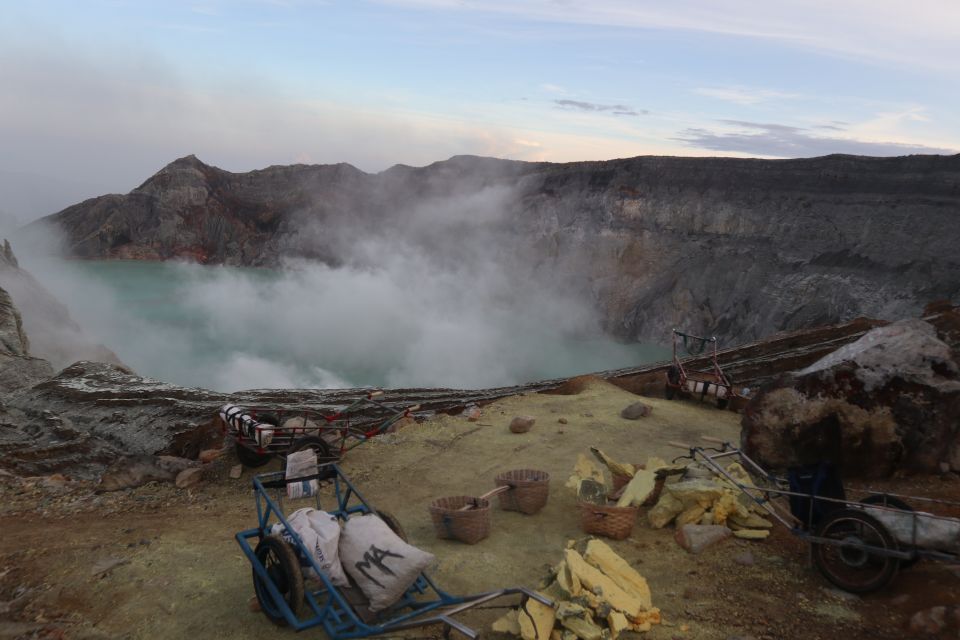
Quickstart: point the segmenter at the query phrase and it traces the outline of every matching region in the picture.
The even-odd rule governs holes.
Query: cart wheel
[[[390,512],[383,510],[376,510],[375,512],[394,533],[405,542],[409,542],[406,534],[398,519]]]
[[[295,440],[288,451],[287,455],[307,449],[312,449],[316,452],[318,464],[322,464],[336,461],[340,458],[332,452],[328,443],[318,436],[305,436]]]
[[[263,454],[254,451],[237,442],[235,449],[239,460],[245,467],[254,468],[260,467],[268,463],[272,459],[272,454],[267,453]]]
[[[877,590],[888,584],[898,572],[900,562],[897,558],[881,555],[875,551],[898,551],[896,540],[877,519],[857,509],[838,509],[829,515],[818,528],[815,536],[828,539],[834,542],[812,543],[812,553],[814,564],[824,577],[839,588],[852,593],[865,593]]]
[[[280,593],[284,603],[276,602],[270,592],[265,581],[253,570],[253,579],[256,596],[264,614],[276,625],[283,626],[288,623],[284,615],[284,605],[289,608],[296,618],[304,598],[304,582],[297,555],[292,546],[278,537],[268,536],[262,539],[256,548],[255,553],[256,558],[265,568],[270,580]]]
[[[725,409],[728,405],[728,399],[726,398],[718,398],[716,404],[717,408],[721,410]]]
[[[676,389],[668,383],[665,386],[665,398],[668,400],[673,400],[676,394]]]
[[[915,511],[911,506],[899,498],[886,494],[872,494],[860,500],[860,504],[882,506],[905,511],[911,512]]]

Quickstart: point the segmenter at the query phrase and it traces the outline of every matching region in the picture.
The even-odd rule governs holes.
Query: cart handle
[[[407,414],[417,411],[421,408],[421,404],[417,404],[407,408],[405,411],[406,415]]]
[[[710,436],[701,436],[701,439],[705,441],[710,443],[719,444],[723,445],[728,444],[727,441],[717,438]]]
[[[378,391],[369,392],[367,395],[367,399],[372,399],[376,397],[383,396],[385,392],[382,390],[376,390]]]
[[[691,445],[686,443],[675,441],[669,441],[666,443],[670,446],[688,450],[695,448]]]

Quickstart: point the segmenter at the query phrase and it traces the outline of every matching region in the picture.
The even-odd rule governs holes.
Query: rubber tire
[[[313,448],[317,453],[317,458],[318,464],[322,464],[330,462],[336,462],[340,457],[333,453],[328,443],[318,436],[304,436],[295,440],[288,451],[287,455],[309,448]]]
[[[245,467],[252,468],[262,467],[272,459],[273,455],[269,453],[261,454],[248,448],[238,442],[235,447],[238,459]]]
[[[267,536],[262,539],[255,549],[256,558],[268,571],[271,580],[281,593],[286,604],[297,617],[304,600],[304,581],[297,553],[290,544],[275,536]],[[277,626],[286,626],[288,623],[260,577],[252,570],[255,593],[263,613]],[[266,560],[272,553],[278,562],[272,568],[266,567]]]
[[[902,500],[896,497],[883,494],[872,494],[860,500],[860,504],[886,506],[895,509],[911,512],[915,511],[911,506]]]
[[[668,384],[665,387],[665,398],[668,400],[673,400],[676,395],[676,388]]]
[[[814,565],[827,580],[842,590],[857,594],[873,592],[886,586],[896,575],[899,569],[900,562],[897,558],[879,557],[884,563],[883,568],[871,581],[855,583],[847,581],[832,573],[824,556],[824,552],[835,546],[821,543],[811,543],[811,553]],[[840,520],[859,521],[873,529],[879,537],[883,547],[887,549],[898,550],[897,542],[881,522],[857,508],[845,508],[836,510],[826,517],[817,529],[815,535],[824,538],[831,528],[836,528]]]
[[[375,512],[384,522],[399,538],[405,542],[409,542],[406,534],[404,530],[396,516],[389,512],[384,510],[376,510]]]
[[[727,408],[728,404],[728,399],[726,398],[718,398],[717,401],[716,405],[719,410],[723,410]]]

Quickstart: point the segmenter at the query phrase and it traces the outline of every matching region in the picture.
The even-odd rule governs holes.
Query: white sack
[[[316,450],[308,448],[297,452],[289,454],[286,459],[286,466],[285,479],[289,481],[291,479],[312,476],[318,474],[318,464]],[[287,496],[292,499],[311,496],[317,493],[319,486],[318,479],[313,479],[286,483]]]
[[[337,586],[349,586],[348,581],[341,564],[338,551],[341,531],[338,519],[329,513],[312,508],[303,508],[294,512],[286,518],[289,523],[324,574]],[[281,523],[277,523],[271,528],[271,533],[280,535],[287,541],[293,544],[291,536],[289,536]],[[304,569],[304,574],[308,577],[314,577],[315,572],[308,563]]]
[[[435,560],[434,556],[404,542],[376,515],[351,516],[343,525],[339,548],[340,558],[343,566],[370,601],[370,610],[374,612],[385,609],[397,601],[416,580],[421,572]]]

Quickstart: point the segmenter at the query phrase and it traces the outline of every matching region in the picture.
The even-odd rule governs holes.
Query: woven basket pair
[[[496,487],[509,487],[509,491],[497,495],[501,509],[511,511],[517,511],[529,515],[534,514],[544,507],[547,502],[549,494],[549,481],[550,477],[547,472],[530,469],[522,469],[505,472],[495,478]]]
[[[454,539],[470,544],[475,544],[489,535],[491,515],[489,496],[497,493],[501,509],[517,511],[526,514],[536,513],[546,504],[549,492],[549,474],[543,471],[528,469],[520,469],[499,474],[495,479],[496,489],[480,497],[462,496],[455,496],[438,499],[430,505],[429,510],[437,537],[444,539]]]

